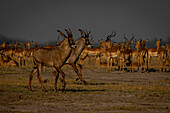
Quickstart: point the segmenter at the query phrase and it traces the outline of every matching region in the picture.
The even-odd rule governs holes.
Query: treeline
[[[10,38],[3,35],[0,35],[0,43],[1,45],[4,41],[9,43],[13,43],[14,41],[18,41],[19,42],[21,41],[25,43],[29,40],[26,40],[18,38]],[[155,43],[155,39],[151,38],[153,39],[148,39],[148,43],[147,41],[146,46],[148,48],[156,48]],[[43,47],[47,45],[48,44],[53,45],[51,46],[55,46],[57,42],[57,39],[53,41],[50,41],[42,43],[39,44],[39,47]],[[170,43],[170,36],[169,36],[165,39],[163,38],[160,44],[160,46],[164,46],[168,43]],[[100,45],[98,41],[99,40],[101,39],[96,39],[98,40],[94,40],[93,45],[92,43],[93,47],[99,47]],[[133,43],[132,46],[133,49],[135,44],[135,43]],[[124,43],[124,41],[126,40],[122,39]],[[116,42],[119,43],[121,42]]]

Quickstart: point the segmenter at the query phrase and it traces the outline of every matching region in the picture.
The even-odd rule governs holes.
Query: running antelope
[[[41,70],[43,66],[51,67],[55,68],[58,73],[57,74],[55,79],[54,90],[56,93],[57,91],[57,83],[59,75],[59,73],[61,73],[63,80],[63,84],[62,91],[64,91],[65,87],[65,75],[61,68],[65,63],[69,57],[72,51],[72,48],[75,48],[76,46],[73,41],[73,37],[71,32],[69,29],[69,31],[65,29],[68,35],[68,37],[66,37],[64,33],[63,33],[59,30],[57,30],[64,39],[60,44],[61,45],[54,48],[38,48],[34,50],[33,54],[33,58],[36,65],[36,66],[31,72],[29,82],[29,89],[31,92],[31,82],[34,75],[37,71],[38,78],[42,87],[43,91],[46,91],[43,85],[41,78]]]
[[[82,65],[77,63],[78,60],[80,55],[84,49],[84,48],[89,46],[91,45],[89,39],[89,35],[90,31],[89,33],[85,33],[85,31],[83,34],[83,30],[79,29],[79,30],[81,33],[81,37],[75,41],[75,45],[78,47],[72,49],[71,54],[66,63],[67,64],[71,65],[77,74],[78,76],[79,77],[75,80],[79,80],[79,79],[85,83],[87,82],[82,78]],[[80,67],[80,69],[79,71],[77,67]]]

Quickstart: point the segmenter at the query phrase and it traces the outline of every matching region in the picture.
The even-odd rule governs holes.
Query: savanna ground
[[[23,67],[17,68],[10,68],[0,67],[0,112],[14,112],[18,113],[25,112],[42,112],[47,113],[54,112],[58,113],[71,112],[97,112],[104,112],[127,113],[170,113],[170,76],[169,72],[151,72],[153,71],[147,73],[135,72],[134,73],[128,72],[111,71],[110,73],[107,73],[105,68],[83,68],[83,77],[87,82],[86,86],[80,81],[76,81],[77,76],[73,69],[68,67],[63,69],[66,75],[66,89],[64,93],[60,90],[62,87],[62,83],[58,80],[58,91],[56,94],[53,90],[54,82],[55,77],[51,74],[51,68],[46,68],[42,73],[42,79],[47,92],[43,92],[39,82],[35,74],[32,82],[32,86],[33,92],[28,91],[29,74],[32,68],[27,68]]]

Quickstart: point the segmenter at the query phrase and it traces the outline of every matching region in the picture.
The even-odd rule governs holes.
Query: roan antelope
[[[80,55],[86,46],[87,47],[91,45],[91,44],[89,40],[89,35],[90,31],[89,33],[85,33],[85,31],[83,34],[83,30],[79,29],[79,30],[81,33],[81,37],[75,41],[75,45],[77,46],[76,48],[72,48],[72,51],[70,56],[66,62],[65,64],[68,64],[72,66],[76,73],[77,73],[78,77],[76,80],[80,80],[79,79],[85,83],[87,82],[82,78],[82,65],[77,63],[78,60]],[[80,70],[78,71],[77,67],[80,67]]]
[[[69,31],[65,29],[68,35],[68,37],[64,35],[61,31],[57,30],[64,39],[60,44],[61,45],[54,48],[38,48],[34,50],[33,54],[33,58],[36,65],[36,66],[31,72],[29,82],[29,89],[31,92],[31,82],[34,75],[37,71],[38,78],[42,87],[43,91],[46,91],[43,85],[41,78],[41,70],[43,66],[51,67],[55,68],[58,73],[57,74],[55,79],[54,90],[56,93],[57,91],[57,82],[59,75],[59,73],[61,73],[63,80],[63,86],[62,91],[64,91],[65,87],[65,75],[61,68],[65,63],[69,57],[71,53],[72,49],[76,47],[73,41],[74,41],[73,38],[72,34],[70,30]]]

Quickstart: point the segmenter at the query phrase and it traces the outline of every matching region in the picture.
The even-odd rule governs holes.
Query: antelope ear
[[[72,34],[71,30],[69,29],[70,30],[65,29],[66,33],[67,31],[68,37],[73,37]]]
[[[59,30],[57,30],[63,38],[68,38]]]

